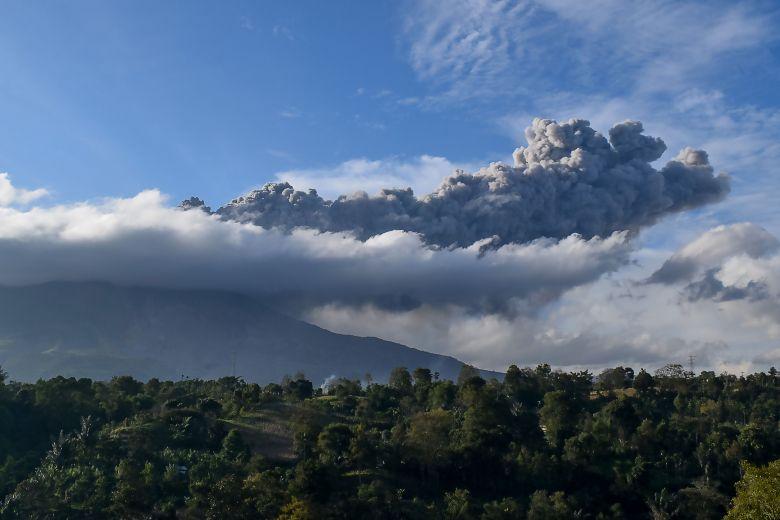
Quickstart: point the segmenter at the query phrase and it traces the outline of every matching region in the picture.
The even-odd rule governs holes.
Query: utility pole
[[[694,364],[695,356],[693,355],[689,355],[689,364],[691,375],[694,376],[695,374],[694,368]]]

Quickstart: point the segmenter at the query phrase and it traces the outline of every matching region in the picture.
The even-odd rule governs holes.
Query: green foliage
[[[564,440],[573,434],[577,428],[578,424],[578,417],[580,410],[579,404],[572,396],[561,390],[557,390],[546,393],[543,400],[543,405],[539,411],[539,416],[541,425],[546,437],[552,446],[561,446]]]
[[[285,505],[277,519],[278,520],[317,520],[318,516],[313,506],[308,502],[294,497],[287,505]]]
[[[474,367],[470,365],[463,365],[458,376],[457,381],[458,386],[461,386],[469,380],[473,378],[479,378],[479,371]]]
[[[453,406],[457,392],[457,388],[451,381],[445,380],[434,383],[429,393],[429,406],[432,408],[439,408],[448,409]]]
[[[394,370],[387,385],[339,378],[322,393],[300,374],[263,387],[230,376],[218,380],[140,381],[121,376],[105,382],[59,377],[30,384],[11,382],[0,372],[0,518],[273,518],[482,519],[705,519],[722,517],[731,503],[727,518],[778,518],[780,478],[780,381],[776,371],[739,377],[707,371],[695,376],[672,364],[652,375],[623,366],[601,372],[595,383],[589,372],[563,373],[541,364],[535,368],[509,367],[504,381],[486,380],[472,367],[464,367],[458,382],[440,380],[426,368]]]
[[[445,410],[436,409],[428,412],[422,412],[412,417],[404,440],[404,447],[411,458],[419,463],[423,471],[434,476],[441,470],[450,464],[454,448],[451,438],[455,421],[453,414]]]
[[[485,503],[482,514],[480,517],[481,520],[515,520],[523,517],[523,510],[518,501],[512,498],[503,498],[503,499]]]
[[[411,392],[412,388],[412,378],[407,368],[405,367],[396,367],[391,372],[388,381],[388,386],[393,389],[396,390],[402,394],[407,394]]]
[[[251,453],[249,448],[244,441],[240,433],[236,430],[231,430],[225,437],[222,442],[222,451],[226,458],[233,461],[242,461],[248,459]]]
[[[633,382],[633,386],[636,390],[641,391],[646,391],[650,389],[654,386],[654,379],[649,373],[642,369],[634,378]]]
[[[286,385],[284,385],[283,393],[291,399],[299,401],[309,398],[313,395],[313,385],[310,381],[303,379],[297,379],[289,381]]]
[[[544,490],[537,490],[531,496],[530,503],[527,515],[528,520],[568,520],[575,517],[575,513],[570,501],[562,491],[559,491],[549,494]]]
[[[475,518],[475,508],[469,491],[465,489],[456,489],[451,492],[444,493],[444,504],[442,518],[446,520],[471,520]]]
[[[597,387],[602,390],[612,390],[626,388],[631,386],[635,377],[633,369],[621,367],[606,369],[599,375]]]
[[[339,464],[346,458],[352,437],[352,432],[348,424],[334,423],[326,426],[319,434],[317,440],[317,449],[323,461],[330,464]]]
[[[743,464],[744,477],[736,484],[736,496],[732,501],[732,506],[725,518],[731,520],[775,519],[780,518],[780,458],[763,467],[758,467],[747,464]]]

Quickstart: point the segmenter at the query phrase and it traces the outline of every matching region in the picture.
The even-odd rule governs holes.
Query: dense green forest
[[[0,372],[0,505],[0,518],[378,518],[462,519],[679,518],[780,518],[780,379],[775,370],[741,377],[704,371],[697,376],[671,364],[652,374],[621,367],[607,370],[595,378],[588,372],[564,373],[542,364],[534,369],[510,367],[503,381],[482,379],[472,367],[464,367],[457,382],[441,380],[427,369],[394,369],[387,385],[338,379],[318,389],[301,374],[262,387],[231,376],[214,381],[195,380],[142,382],[122,376],[106,382],[60,377],[29,384],[10,381]]]

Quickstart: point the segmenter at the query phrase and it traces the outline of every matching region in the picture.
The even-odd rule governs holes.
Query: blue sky
[[[780,5],[775,1],[472,0],[247,2],[82,0],[69,2],[0,2],[0,262],[20,263],[6,253],[29,238],[36,248],[48,240],[52,259],[74,252],[73,240],[107,248],[106,258],[124,258],[147,232],[153,253],[164,231],[179,249],[135,259],[153,263],[147,272],[176,273],[181,262],[192,261],[193,280],[213,275],[218,287],[232,264],[279,253],[266,264],[287,266],[289,250],[316,266],[320,255],[344,254],[345,272],[374,273],[374,257],[392,274],[408,271],[410,258],[427,258],[431,251],[392,231],[375,245],[327,237],[258,238],[257,232],[169,210],[180,200],[195,194],[214,207],[268,181],[287,180],[300,189],[315,188],[327,196],[411,185],[419,195],[434,189],[455,167],[473,172],[492,161],[509,161],[534,116],[558,119],[586,118],[601,132],[626,119],[642,120],[647,134],[664,138],[669,148],[656,165],[661,166],[686,145],[706,150],[715,169],[730,174],[732,191],[724,202],[669,217],[608,253],[619,263],[630,247],[632,260],[618,272],[598,263],[604,244],[580,246],[574,237],[553,246],[525,245],[518,250],[529,265],[548,256],[584,270],[572,288],[543,303],[521,298],[518,316],[475,315],[461,308],[431,307],[408,313],[328,304],[308,311],[307,319],[336,331],[378,336],[453,355],[488,368],[503,369],[510,362],[596,367],[633,359],[647,364],[695,353],[712,366],[736,371],[780,361],[780,253],[749,254],[769,233],[780,237]],[[25,280],[93,276],[93,259],[109,280],[138,282],[134,263],[119,263],[130,271],[112,274],[95,252],[84,263],[34,265]],[[636,284],[668,260],[696,264],[700,279],[662,288]],[[751,282],[773,289],[772,298],[725,301],[725,288],[744,288]],[[701,273],[719,273],[708,301],[689,299],[685,291],[714,281]],[[466,251],[437,255],[443,273],[451,273]],[[474,280],[496,280],[486,263],[475,262]],[[20,283],[8,269],[3,283]],[[518,336],[528,343],[518,351]]]
[[[642,118],[648,131],[669,141],[671,154],[684,144],[700,146],[712,139],[711,124],[700,112],[754,109],[763,116],[778,109],[778,48],[775,3],[690,3],[650,2],[631,8],[607,0],[583,11],[575,2],[390,2],[76,2],[4,2],[0,8],[0,153],[0,170],[9,172],[17,185],[44,186],[61,202],[101,196],[127,196],[153,186],[177,199],[196,193],[216,206],[286,170],[315,170],[320,177],[353,158],[380,161],[368,175],[380,176],[424,155],[442,157],[457,165],[478,165],[508,159],[532,116],[590,118],[601,130],[624,118]],[[743,125],[759,133],[777,121],[729,121],[724,132]]]
[[[26,2],[3,3],[0,13],[0,116],[7,123],[0,132],[0,169],[11,172],[17,183],[43,185],[65,200],[106,195],[126,195],[154,186],[178,198],[194,193],[220,204],[250,187],[272,179],[277,170],[330,165],[357,157],[384,158],[393,156],[442,155],[459,160],[485,157],[493,147],[508,155],[514,143],[489,124],[473,126],[463,109],[423,110],[398,103],[398,99],[418,95],[425,90],[407,61],[398,35],[404,15],[395,2],[286,3],[229,2],[95,2],[37,4]]]

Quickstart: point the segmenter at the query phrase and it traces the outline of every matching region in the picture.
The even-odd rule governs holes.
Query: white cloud
[[[518,53],[522,52],[521,40],[529,35],[523,31],[523,21],[528,13],[529,2],[519,2],[476,0],[457,0],[452,2],[421,1],[413,4],[405,19],[404,32],[409,41],[409,58],[412,66],[421,78],[445,89],[445,97],[456,98],[468,98],[487,94],[494,88],[499,95],[507,86],[500,87],[500,76],[510,68]]]
[[[432,85],[437,102],[475,98],[538,95],[541,90],[561,90],[560,84],[574,85],[577,92],[595,91],[595,86],[611,85],[622,90],[650,92],[678,90],[700,76],[724,65],[733,54],[759,47],[776,37],[772,27],[772,14],[752,3],[647,1],[639,4],[610,0],[583,3],[575,0],[532,0],[522,1],[460,0],[449,2],[425,1],[413,3],[406,15],[404,29],[410,64],[420,78]]]
[[[432,192],[446,178],[458,169],[469,171],[476,168],[472,163],[454,163],[443,157],[423,155],[408,160],[397,158],[374,160],[362,158],[348,160],[330,168],[312,168],[282,171],[276,174],[277,181],[287,182],[299,189],[316,189],[322,197],[333,199],[340,195],[364,191],[370,194],[378,193],[381,188],[402,188],[411,187],[417,195]]]
[[[712,276],[717,280],[720,290],[726,294],[735,294],[736,296],[730,300],[720,304],[720,308],[726,309],[736,322],[744,326],[764,331],[765,335],[776,342],[780,339],[780,252],[776,247],[761,255],[752,255],[742,252],[728,257],[712,270]],[[717,301],[720,293],[711,294],[712,300]]]
[[[302,228],[288,233],[223,220],[200,210],[185,211],[168,207],[166,198],[157,191],[145,191],[131,198],[29,209],[0,208],[0,283],[17,285],[55,280],[100,280],[123,284],[234,290],[275,297],[275,301],[307,305],[311,302],[376,303],[385,307],[402,308],[424,304],[442,307],[453,303],[476,309],[510,309],[516,300],[545,303],[577,284],[586,283],[625,264],[631,247],[623,232],[604,239],[584,240],[574,235],[559,241],[546,239],[484,251],[481,243],[459,249],[430,249],[417,234],[392,230],[362,242],[348,234],[324,233]]]
[[[601,0],[585,3],[569,0],[539,0],[539,4],[552,11],[562,20],[580,30],[580,45],[573,54],[584,63],[583,70],[595,71],[601,69],[620,76],[630,76],[639,91],[676,90],[687,85],[701,72],[722,65],[721,59],[730,53],[756,47],[775,37],[767,12],[747,2],[729,3],[687,1],[671,3],[660,0],[652,0],[636,4],[613,0]]]
[[[598,369],[614,364],[653,367],[696,355],[699,368],[765,369],[780,340],[780,257],[766,232],[751,224],[718,228],[676,252],[671,259],[693,259],[698,267],[685,279],[673,284],[637,284],[659,268],[664,259],[650,249],[634,253],[642,262],[631,265],[632,246],[621,232],[604,239],[584,240],[574,235],[561,240],[544,239],[485,251],[479,242],[468,248],[430,249],[414,234],[392,230],[362,242],[346,234],[297,229],[288,234],[224,220],[201,211],[169,208],[166,197],[156,191],[145,191],[134,197],[41,208],[0,207],[0,284],[22,284],[58,280],[104,280],[122,284],[234,290],[267,296],[277,304],[304,311],[313,322],[338,331],[377,336],[452,355],[487,368],[504,369],[509,363],[530,364],[549,362],[561,367]],[[768,298],[725,301],[682,299],[684,285],[714,265],[724,286],[741,287],[757,281],[769,286]]]
[[[670,284],[682,281],[688,281],[708,270],[719,267],[727,260],[736,256],[746,256],[752,258],[758,258],[774,252],[780,249],[780,241],[760,226],[750,223],[739,223],[727,226],[718,226],[710,230],[677,251],[649,278],[649,282]]]
[[[311,309],[307,316],[313,322],[339,332],[376,335],[436,352],[452,354],[465,361],[502,371],[510,364],[531,365],[545,361],[567,369],[587,368],[595,371],[618,364],[654,368],[670,362],[687,363],[688,355],[695,355],[698,369],[741,371],[764,370],[778,362],[777,355],[780,338],[780,253],[772,245],[778,242],[752,223],[715,229],[682,248],[668,259],[649,249],[640,250],[633,256],[641,261],[626,267],[616,273],[573,288],[546,305],[529,307],[513,315],[472,312],[456,305],[438,308],[427,306],[398,312],[367,305],[360,307],[331,304]],[[724,287],[745,288],[751,283],[763,283],[767,288],[763,298],[707,299],[690,300],[684,297],[686,284],[714,266]],[[640,283],[665,262],[691,260],[697,267],[674,283],[660,284]]]
[[[733,195],[719,210],[720,221],[758,220],[773,232],[780,233],[780,186],[772,173],[780,160],[780,145],[775,137],[780,131],[780,112],[774,107],[763,107],[735,100],[723,92],[735,90],[733,83],[777,81],[778,69],[767,50],[779,38],[775,28],[780,12],[758,1],[716,2],[652,0],[638,4],[616,0],[581,2],[574,0],[532,0],[521,2],[464,0],[455,2],[415,2],[406,15],[405,35],[410,65],[429,90],[423,106],[452,106],[466,99],[486,102],[478,110],[488,118],[497,118],[515,139],[522,134],[531,113],[560,120],[575,116],[591,120],[594,127],[605,132],[613,122],[629,118],[643,121],[649,135],[662,135],[669,146],[666,159],[683,146],[694,146],[708,150],[712,164],[734,176]],[[515,109],[515,117],[494,115]],[[699,224],[706,228],[712,221]]]
[[[308,320],[330,330],[348,334],[373,335],[438,353],[447,354],[480,367],[503,371],[511,364],[526,366],[547,363],[570,370],[589,369],[596,372],[606,367],[618,365],[653,368],[672,362],[684,362],[689,354],[696,355],[701,367],[716,366],[730,350],[723,340],[705,341],[684,339],[672,335],[656,334],[643,328],[638,330],[627,327],[619,331],[599,330],[601,322],[593,322],[591,327],[571,331],[554,323],[562,312],[584,312],[586,305],[604,306],[603,302],[588,300],[572,308],[562,307],[550,317],[546,312],[509,316],[497,314],[476,314],[454,306],[445,309],[426,307],[402,312],[380,309],[374,306],[350,307],[333,304],[315,308],[305,314]],[[583,291],[577,291],[578,298],[583,296]],[[567,302],[572,300],[564,295]]]
[[[0,173],[0,206],[7,206],[19,204],[24,205],[49,195],[48,190],[42,189],[28,190],[14,187],[11,182],[9,174],[5,173]]]

